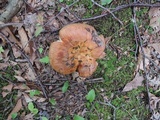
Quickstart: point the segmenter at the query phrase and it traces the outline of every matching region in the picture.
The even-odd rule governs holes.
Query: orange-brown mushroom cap
[[[69,74],[77,70],[82,77],[87,77],[93,74],[93,73],[96,69],[98,64],[96,61],[96,60],[104,55],[105,44],[104,37],[101,35],[100,37],[97,33],[95,29],[91,26],[86,24],[76,23],[74,24],[70,24],[64,27],[60,30],[59,35],[61,41],[57,41],[52,43],[50,47],[49,53],[50,63],[53,68],[54,69],[62,74]]]
[[[98,64],[94,58],[88,57],[90,58],[83,59],[85,60],[81,62],[78,67],[78,71],[80,76],[85,77],[91,76],[96,69],[98,65]]]
[[[78,63],[78,61],[70,58],[69,60],[68,48],[63,44],[65,43],[61,42],[53,42],[50,47],[49,54],[50,63],[53,68],[58,72],[62,74],[69,74],[75,71],[76,71]]]

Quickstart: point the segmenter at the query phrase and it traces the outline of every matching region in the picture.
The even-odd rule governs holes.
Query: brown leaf
[[[150,59],[151,57],[150,53],[151,51],[149,47],[143,47],[143,49],[145,56],[149,57]],[[139,63],[140,63],[138,68],[142,70],[144,70],[143,65],[143,60],[142,56],[143,56],[140,50]],[[149,64],[149,60],[147,59],[145,59],[145,66],[146,68]]]
[[[21,82],[25,82],[26,80],[21,76],[15,76],[17,75],[13,76],[19,81]]]
[[[36,78],[35,74],[31,68],[30,67],[28,63],[23,63],[25,64],[21,64],[23,68],[24,66],[26,69],[25,76],[24,74],[24,79],[29,80],[30,80],[34,81]]]
[[[152,116],[151,117],[152,120],[159,120],[160,118],[160,112],[158,111],[160,107],[160,97],[156,97],[154,94],[149,93],[150,103],[151,109],[153,112]]]
[[[13,53],[15,58],[17,58],[21,56],[21,51],[20,53],[19,49],[14,46],[12,46]]]
[[[9,64],[5,63],[0,63],[0,69],[7,68],[5,67],[11,66]]]
[[[160,55],[160,43],[152,43],[154,44],[150,44],[147,46],[152,46]]]
[[[3,87],[2,90],[3,90],[2,95],[4,97],[12,91],[13,85],[14,84],[10,84],[8,85]]]
[[[17,101],[16,105],[9,115],[7,119],[7,120],[11,120],[11,115],[14,113],[16,113],[20,111],[23,106],[22,105],[21,98]]]
[[[36,49],[34,48],[34,44],[31,40],[29,47],[30,45],[30,55],[29,56],[31,57],[29,57],[32,64],[33,64],[33,63],[35,60],[37,56],[36,55]]]
[[[28,94],[24,93],[23,93],[26,103],[28,103],[32,101],[33,101]]]
[[[27,114],[23,119],[24,120],[34,120],[33,117],[34,115],[30,113],[31,114]]]
[[[6,28],[1,29],[1,31],[10,41],[19,45],[20,45],[20,44],[11,31],[8,27],[4,27]]]
[[[138,86],[142,86],[142,83],[144,79],[142,75],[141,77],[138,72],[135,77],[131,82],[127,83],[122,92],[125,92],[130,91],[137,88]]]
[[[156,33],[160,31],[160,21],[159,23],[160,17],[160,11],[159,7],[154,7],[149,10],[150,24],[149,25],[154,29],[154,33]]]
[[[15,88],[12,89],[25,90],[29,90],[30,88],[25,84],[21,84],[23,83],[19,84],[13,87]]]
[[[0,63],[0,69],[7,68],[5,67],[17,65],[17,63],[13,61],[8,61],[4,63]]]
[[[31,53],[30,52],[29,41],[26,33],[24,29],[22,28],[21,27],[18,31],[18,33],[20,37],[20,41],[22,45],[22,47],[27,54]]]
[[[46,101],[46,98],[41,97],[37,97],[37,102],[42,102]]]
[[[7,96],[10,92],[4,92],[3,90],[2,95],[3,98]]]

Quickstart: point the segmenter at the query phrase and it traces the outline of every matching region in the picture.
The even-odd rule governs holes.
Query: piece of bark
[[[5,7],[5,11],[0,15],[0,21],[4,22],[5,23],[9,21],[19,10],[23,4],[23,0],[9,0],[9,2],[6,8]]]

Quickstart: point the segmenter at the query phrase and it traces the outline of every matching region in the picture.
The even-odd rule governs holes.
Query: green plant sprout
[[[31,90],[29,94],[31,98],[32,97],[36,95],[40,95],[40,91],[38,90]]]
[[[46,56],[40,59],[41,64],[42,63],[47,63],[45,64],[49,63],[49,58],[50,57]]]
[[[70,82],[66,81],[63,86],[62,89],[63,94],[64,93],[68,90],[69,84],[69,83]]]
[[[95,92],[92,88],[92,90],[90,90],[86,96],[86,98],[90,103],[94,101],[95,99],[95,95],[96,97]]]
[[[31,102],[28,103],[28,108],[32,114],[33,113],[35,116],[38,112],[38,109],[36,108],[35,107],[33,103]]]

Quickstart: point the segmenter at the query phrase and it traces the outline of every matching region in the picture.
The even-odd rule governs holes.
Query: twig
[[[113,13],[121,10],[124,9],[131,7],[160,7],[160,4],[150,4],[136,3],[129,3],[131,4],[127,4],[116,7],[115,9],[111,11]],[[101,18],[110,14],[111,13],[108,13],[100,15],[94,17],[83,19],[81,19],[73,22],[79,22],[93,20]]]
[[[0,29],[5,28],[3,27],[13,26],[17,26],[18,27],[23,25],[23,23],[3,23],[5,24],[0,23]]]
[[[110,13],[121,25],[123,25],[122,21],[115,16],[109,9],[104,7],[93,0],[91,0],[94,4],[100,7]]]
[[[27,61],[29,65],[29,66],[32,70],[32,71],[36,76],[36,72],[33,67],[31,62],[28,57],[28,56],[25,55],[23,51],[24,50],[20,48],[17,44],[13,44],[4,34],[0,32],[0,34],[9,44],[13,45],[19,50],[22,55]],[[42,84],[40,80],[37,80],[41,87],[44,95],[47,99],[48,97]]]
[[[136,43],[135,57],[135,60],[137,60],[137,56],[139,48],[139,46],[137,38],[136,29],[134,24],[134,35]],[[133,7],[132,12],[132,16],[133,20],[137,20],[136,19],[135,7]]]
[[[150,103],[149,99],[150,100],[149,92],[149,88],[148,81],[147,73],[145,65],[145,54],[144,53],[142,40],[140,35],[138,26],[137,25],[136,20],[133,21],[136,32],[135,34],[139,35],[138,36],[138,38],[141,50],[142,54],[143,63],[143,67],[145,76],[144,76],[146,83],[146,88],[148,99],[149,107],[150,112],[151,111],[151,107]]]
[[[19,11],[23,4],[23,0],[9,0],[9,3],[5,9],[5,10],[0,16],[0,21],[5,22],[7,22]]]
[[[71,4],[72,5],[67,8],[66,6],[66,9],[65,9],[67,13],[70,14],[75,15],[73,16],[77,18],[75,19],[80,19],[78,16],[71,12],[70,8],[69,10],[68,8],[75,4],[77,2],[79,2],[79,0],[77,0],[75,3]],[[62,5],[62,8],[65,8],[65,5],[59,3],[61,2],[57,1],[60,5],[61,7]],[[63,9],[63,10],[64,10],[64,9]]]
[[[8,82],[13,84],[14,85],[16,84],[14,83],[10,80],[6,79],[1,76],[0,75],[0,79],[1,79]]]
[[[145,55],[143,56],[148,59],[153,65],[154,63],[154,65],[158,70],[159,71],[160,71],[160,67],[150,58]]]
[[[60,12],[55,16],[50,19],[44,26],[48,25],[51,21],[52,21],[63,12],[63,11],[72,6],[80,0],[78,0],[74,2],[68,6],[64,8],[62,8]]]
[[[129,4],[125,4],[117,7],[113,10],[110,12],[112,13],[123,10],[124,9],[131,7],[160,7],[160,4],[151,4],[137,3],[131,3]],[[107,13],[105,14],[104,14],[92,17],[89,18],[79,19],[75,21],[71,22],[72,23],[82,22],[86,21],[95,20],[109,15],[111,13]],[[61,13],[58,14],[46,23],[46,24],[50,23],[48,22],[51,21],[59,15]],[[52,33],[59,31],[61,28],[57,28],[59,29],[52,31]],[[43,31],[46,32],[48,31]]]
[[[104,82],[104,79],[102,78],[94,78],[96,79],[91,79],[83,81],[86,83],[93,83]]]
[[[116,110],[117,108],[109,102],[105,103],[106,102],[99,102],[100,104],[112,107],[113,109],[113,120],[116,120]]]

